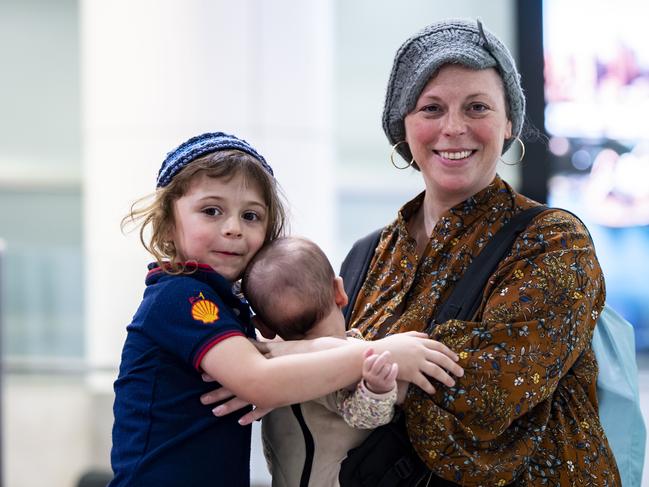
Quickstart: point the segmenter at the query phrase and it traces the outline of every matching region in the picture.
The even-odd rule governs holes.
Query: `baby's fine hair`
[[[242,290],[255,312],[267,326],[285,340],[302,338],[313,326],[329,314],[335,303],[334,285],[335,273],[324,252],[312,241],[298,237],[285,237],[277,239],[263,247],[252,260],[244,273],[242,284]]]
[[[268,222],[265,241],[269,242],[283,235],[286,219],[284,208],[275,179],[261,164],[257,159],[245,152],[237,150],[221,150],[198,157],[180,170],[166,186],[158,188],[154,195],[148,196],[137,201],[132,205],[131,210],[123,219],[121,225],[123,230],[131,223],[140,225],[140,240],[145,249],[153,256],[164,271],[171,274],[177,274],[193,270],[196,267],[183,265],[171,238],[174,228],[174,202],[185,195],[195,177],[203,175],[228,181],[237,175],[243,176],[245,185],[256,185],[260,188],[264,202],[268,209]],[[147,204],[152,196],[154,200]]]

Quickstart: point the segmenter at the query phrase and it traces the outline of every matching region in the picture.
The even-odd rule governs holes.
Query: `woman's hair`
[[[264,202],[268,209],[268,218],[265,242],[271,241],[284,234],[286,216],[280,190],[275,179],[261,164],[257,159],[243,151],[235,150],[221,150],[204,155],[190,162],[164,187],[159,187],[154,194],[140,199],[133,204],[129,213],[122,219],[121,226],[123,232],[132,223],[140,226],[140,240],[145,249],[153,256],[164,271],[171,274],[179,274],[187,271],[187,266],[179,261],[180,257],[171,238],[175,226],[174,215],[174,202],[185,195],[196,176],[204,174],[209,177],[229,180],[237,175],[242,175],[245,185],[257,185],[261,191]]]

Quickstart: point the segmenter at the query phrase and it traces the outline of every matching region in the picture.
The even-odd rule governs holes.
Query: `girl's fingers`
[[[420,370],[428,376],[435,379],[440,382],[450,387],[455,386],[455,380],[443,369],[437,365],[429,363]]]
[[[434,387],[431,383],[427,377],[420,373],[412,382],[414,384],[419,387],[423,390],[430,395],[433,395],[436,391]]]
[[[444,369],[452,374],[457,377],[462,377],[464,374],[464,369],[460,366],[451,358],[447,355],[438,351],[434,351],[428,350],[426,355],[426,359],[429,363],[434,364]]]
[[[459,356],[454,352],[447,347],[447,346],[440,342],[435,340],[425,340],[425,346],[430,350],[435,351],[444,355],[450,358],[456,362],[459,360]]]
[[[428,339],[429,337],[426,333],[413,331],[407,331],[409,332],[404,332],[403,334],[420,338]]]

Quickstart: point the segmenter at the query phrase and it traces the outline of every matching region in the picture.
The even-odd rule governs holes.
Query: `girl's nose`
[[[239,237],[242,235],[241,230],[241,223],[238,216],[229,216],[224,223],[223,232],[226,236],[233,237]]]

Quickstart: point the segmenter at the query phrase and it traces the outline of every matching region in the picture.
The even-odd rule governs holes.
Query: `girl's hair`
[[[266,171],[255,157],[238,150],[221,150],[199,157],[191,162],[175,175],[169,184],[156,190],[154,194],[139,199],[131,206],[131,210],[121,221],[122,232],[131,224],[140,225],[140,240],[145,249],[153,255],[161,269],[170,274],[186,273],[189,267],[192,271],[196,266],[186,266],[180,260],[174,244],[170,239],[174,228],[174,202],[185,194],[196,175],[204,174],[212,178],[230,179],[237,175],[243,176],[245,185],[256,184],[261,190],[263,199],[268,209],[268,219],[265,242],[269,242],[284,234],[286,217],[280,189],[274,177]],[[147,230],[150,226],[150,235],[147,236]]]

